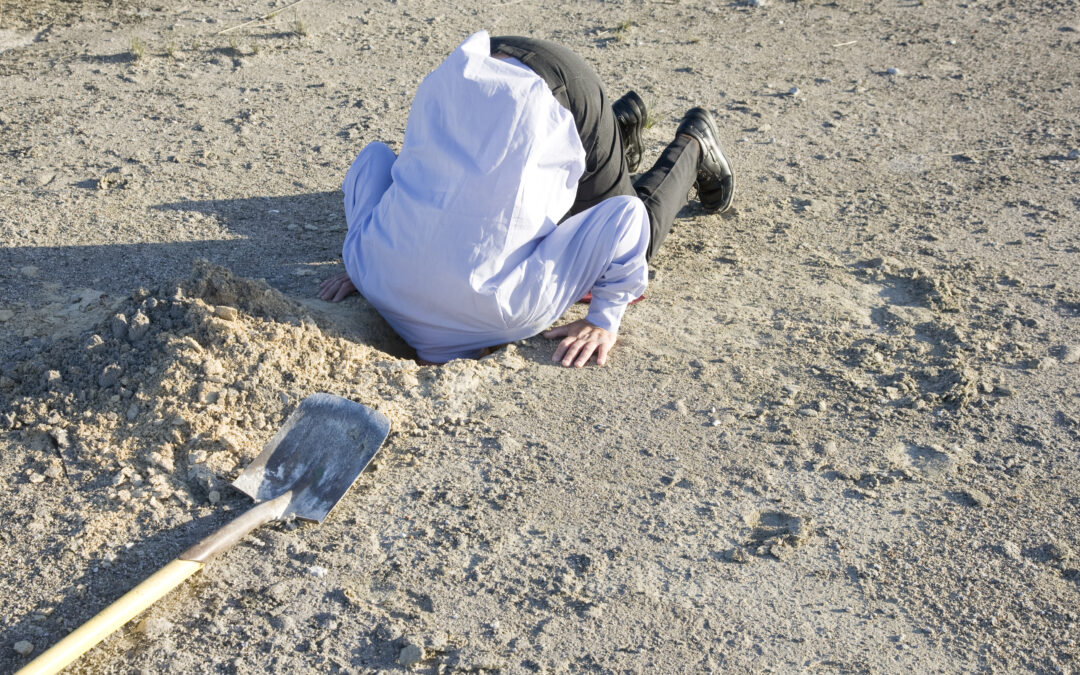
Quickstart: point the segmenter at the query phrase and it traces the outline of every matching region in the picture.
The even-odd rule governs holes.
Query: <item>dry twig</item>
[[[296,0],[296,1],[279,9],[238,25],[218,31],[215,35],[221,35],[263,20],[270,18],[283,11],[293,7],[306,0]]]

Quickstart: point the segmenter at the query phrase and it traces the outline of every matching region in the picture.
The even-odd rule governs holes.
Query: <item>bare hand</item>
[[[349,295],[357,290],[346,272],[325,280],[322,284],[319,291],[318,296],[322,300],[336,303],[339,302]]]
[[[563,337],[552,357],[552,361],[561,361],[563,366],[583,367],[595,352],[597,365],[603,366],[606,362],[608,354],[616,341],[616,334],[596,326],[583,319],[557,327],[543,333],[544,337],[550,339]]]

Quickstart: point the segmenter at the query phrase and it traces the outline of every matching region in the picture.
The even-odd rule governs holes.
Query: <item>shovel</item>
[[[252,530],[268,522],[292,516],[320,523],[363,471],[387,436],[390,426],[386,417],[371,408],[333,395],[318,393],[304,399],[258,456],[234,482],[233,486],[253,498],[256,505],[189,549],[18,671],[16,675],[56,673],[201,569],[209,560],[226,551]]]

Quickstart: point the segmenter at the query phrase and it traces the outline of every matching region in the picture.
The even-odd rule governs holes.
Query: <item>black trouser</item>
[[[572,113],[586,156],[586,169],[579,182],[575,202],[567,215],[574,215],[610,197],[620,195],[636,195],[644,202],[650,221],[650,241],[646,257],[650,260],[668,235],[677,213],[686,203],[689,190],[696,178],[698,155],[696,144],[687,137],[678,137],[666,148],[653,166],[633,183],[626,163],[620,131],[608,99],[597,74],[584,60],[563,46],[543,40],[520,37],[496,37],[491,39],[491,52],[515,58],[534,71],[547,83],[557,101]]]

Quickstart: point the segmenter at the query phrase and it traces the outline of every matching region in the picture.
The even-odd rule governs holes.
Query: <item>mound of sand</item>
[[[93,505],[101,511],[127,510],[140,517],[165,518],[170,499],[184,507],[219,501],[230,482],[258,452],[300,400],[317,391],[328,391],[377,408],[392,420],[393,433],[424,435],[432,420],[451,427],[467,422],[481,401],[485,384],[498,381],[524,363],[512,346],[486,361],[459,361],[442,368],[423,367],[345,338],[331,320],[314,317],[308,309],[262,283],[236,277],[223,268],[199,262],[190,279],[151,292],[137,291],[111,316],[81,335],[58,339],[37,354],[21,354],[3,374],[0,385],[12,403],[0,422],[36,445],[38,461],[25,468],[31,483],[60,480],[100,488],[87,494],[106,496],[106,503]],[[98,518],[97,533],[107,537],[112,528],[109,518]],[[83,538],[91,547],[95,537]]]

